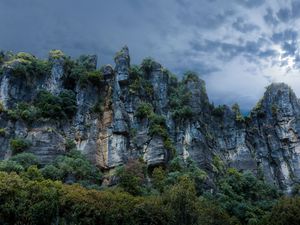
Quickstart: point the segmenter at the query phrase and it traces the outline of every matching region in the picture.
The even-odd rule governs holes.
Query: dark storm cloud
[[[129,47],[133,65],[140,63],[144,57],[151,56],[171,70],[181,74],[186,70],[194,70],[200,74],[205,75],[213,90],[211,94],[217,98],[216,94],[220,87],[225,89],[218,98],[223,100],[224,92],[234,89],[234,93],[227,98],[243,95],[247,82],[243,88],[232,86],[238,82],[243,83],[247,75],[259,74],[254,86],[264,86],[266,79],[259,69],[266,64],[285,66],[291,66],[292,56],[296,67],[300,67],[300,61],[298,45],[299,33],[297,20],[300,19],[300,0],[278,0],[275,5],[273,0],[143,0],[8,0],[0,0],[0,49],[18,51],[27,51],[46,58],[50,49],[60,49],[73,56],[77,56],[81,54],[97,54],[100,66],[105,63],[113,63],[114,54],[125,44]],[[241,105],[249,104],[250,100],[245,97],[241,101]],[[224,77],[225,85],[219,83],[220,76]],[[252,96],[253,85],[250,91],[251,101],[256,98]],[[240,73],[239,77],[233,76]]]

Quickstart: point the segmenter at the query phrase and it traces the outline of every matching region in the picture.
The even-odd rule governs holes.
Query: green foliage
[[[146,97],[148,99],[152,97],[153,95],[154,89],[153,91],[153,86],[150,82],[150,81],[145,79],[143,72],[144,72],[143,69],[137,66],[131,66],[129,70],[129,80],[130,78],[129,90],[131,94],[138,94],[138,95]]]
[[[5,112],[5,110],[4,106],[2,102],[0,102],[0,113]]]
[[[212,115],[216,117],[219,117],[220,118],[224,116],[224,107],[226,106],[219,106],[215,108],[214,108],[212,112]]]
[[[70,90],[64,90],[58,95],[60,96],[55,96],[50,93],[51,92],[44,91],[40,91],[37,96],[35,103],[35,105],[40,111],[40,113],[43,118],[60,119],[65,119],[72,118],[72,117],[76,112],[77,107],[76,104],[76,97],[74,92]]]
[[[223,174],[223,173],[225,169],[224,163],[219,156],[215,155],[213,157],[213,169],[215,173],[219,174]]]
[[[64,178],[64,172],[60,169],[55,166],[56,165],[49,164],[47,165],[41,169],[41,172],[44,177],[48,179],[57,180],[63,180]]]
[[[261,220],[264,215],[271,209],[275,201],[279,197],[279,193],[276,189],[260,180],[259,180],[250,172],[240,173],[234,169],[231,168],[224,177],[220,179],[218,184],[219,192],[217,196],[221,206],[227,210],[231,216],[234,216],[240,220],[244,224],[253,224],[253,221],[257,221]]]
[[[291,225],[295,225],[300,224],[300,197],[284,197],[274,206],[271,212],[265,219],[263,224],[268,225],[284,225],[288,224]]]
[[[65,147],[67,152],[72,151],[70,150],[75,150],[76,148],[76,144],[74,140],[67,138],[66,140]]]
[[[38,59],[26,53],[19,53],[16,57],[19,62],[16,66],[13,67],[12,71],[12,75],[18,78],[26,78],[27,81],[31,81],[35,78],[39,78],[47,75],[50,74],[51,70],[51,64],[50,62]]]
[[[184,73],[183,79],[183,83],[188,83],[186,82],[191,81],[198,82],[199,81],[199,77],[197,73],[193,71],[188,71]]]
[[[95,65],[97,57],[95,59],[94,56],[86,55],[80,55],[77,61],[77,63],[85,68],[86,70],[91,72],[95,70],[96,64]]]
[[[163,192],[165,185],[166,173],[161,167],[157,167],[153,170],[152,175],[152,179],[153,187],[161,193]]]
[[[61,115],[62,113],[62,117],[71,118],[73,117],[76,112],[77,108],[76,96],[74,92],[70,90],[64,90],[59,94],[58,99],[59,97],[59,102],[61,106],[62,110]]]
[[[8,110],[8,115],[12,120],[16,120],[21,119],[28,122],[29,123],[31,123],[37,119],[40,115],[40,110],[36,107],[35,106],[28,103],[22,102],[20,103],[18,103],[14,109],[10,110]]]
[[[12,173],[0,172],[0,216],[2,224],[22,224],[26,225],[45,224],[85,224],[94,225],[98,224],[107,225],[130,224],[143,225],[147,224],[168,225],[217,225],[260,224],[271,225],[299,224],[300,203],[299,197],[281,199],[273,208],[270,214],[266,214],[266,209],[271,209],[277,194],[261,181],[257,180],[254,176],[248,173],[243,174],[233,169],[229,170],[226,175],[219,180],[218,188],[215,195],[198,193],[196,180],[192,177],[199,172],[188,158],[185,163],[178,167],[179,171],[169,172],[160,168],[154,168],[152,175],[152,184],[160,193],[156,192],[142,196],[145,188],[145,173],[144,164],[138,161],[131,161],[118,172],[121,188],[138,196],[134,196],[117,188],[111,188],[100,191],[92,189],[87,189],[77,184],[73,185],[66,185],[56,181],[44,180],[45,173],[59,178],[58,168],[50,165],[40,170],[35,166],[29,167],[25,172],[20,164],[19,175]],[[17,162],[10,161],[12,169],[6,166],[7,172],[16,171]],[[173,173],[180,174],[174,183],[168,183]],[[78,158],[79,153],[72,153]],[[8,161],[1,161],[0,168],[3,163]],[[244,215],[246,219],[240,217]]]
[[[173,118],[178,121],[183,120],[190,119],[193,115],[193,113],[191,107],[189,106],[189,102],[191,97],[191,93],[187,90],[185,85],[182,83],[177,84],[176,82],[176,85],[169,88],[169,103]]]
[[[266,113],[263,108],[262,102],[263,104],[263,99],[261,99],[256,105],[252,111],[253,114],[254,112],[257,116],[257,117],[261,118],[265,117]]]
[[[1,172],[0,175],[0,193],[1,197],[0,212],[1,224],[22,224],[26,225],[53,224],[54,221],[57,214],[58,204],[58,192],[61,185],[53,182],[47,181],[36,181],[24,180],[19,176],[13,173],[9,174]]]
[[[0,65],[4,63],[5,57],[5,53],[2,51],[0,51]]]
[[[84,73],[83,74],[85,75],[81,75],[80,78],[80,84],[83,85],[87,84],[89,82],[97,86],[98,85],[102,84],[103,80],[103,75],[101,71],[99,70],[93,70],[95,71],[91,71]]]
[[[12,172],[20,173],[21,172],[24,170],[24,167],[17,162],[12,160],[2,160],[4,161],[0,161],[0,171],[9,172],[9,173]]]
[[[168,133],[166,127],[166,122],[164,117],[160,115],[156,114],[153,113],[153,115],[152,113],[149,119],[150,119],[149,133],[151,136],[155,136],[155,135],[163,137],[164,139],[168,137]]]
[[[235,114],[236,118],[235,117],[236,121],[241,123],[245,121],[245,120],[242,114],[241,113],[239,105],[236,103],[232,106],[232,109]]]
[[[146,73],[150,73],[152,70],[155,63],[155,62],[152,58],[148,57],[144,59],[143,60],[141,64],[141,69]]]
[[[72,183],[77,182],[87,186],[95,184],[101,184],[102,175],[100,171],[85,158],[80,152],[75,150],[72,150],[64,156],[58,156],[52,165],[48,165],[42,169],[42,173],[45,178],[62,180],[63,181],[67,181]]]
[[[125,191],[133,195],[139,195],[142,193],[143,189],[143,185],[145,177],[145,166],[141,161],[137,160],[129,160],[126,165],[118,169],[117,174],[119,178],[119,184],[124,190]]]
[[[40,91],[37,96],[35,103],[35,106],[39,108],[41,111],[41,116],[45,118],[61,119],[63,110],[60,100],[61,99],[57,96],[52,95],[50,92],[44,91]]]
[[[6,135],[6,129],[4,128],[0,128],[0,135],[1,137],[5,137]]]
[[[103,81],[103,75],[101,71],[95,69],[94,65],[90,63],[86,56],[81,56],[82,58],[77,61],[74,61],[67,57],[64,61],[64,73],[63,77],[64,85],[67,89],[74,89],[75,86],[78,80],[83,87],[89,83],[93,84],[97,86],[101,85]],[[85,61],[84,57],[87,59]]]
[[[15,138],[10,140],[10,146],[14,155],[22,152],[25,150],[31,145],[30,142],[22,138]]]
[[[145,102],[141,102],[143,103],[140,103],[136,111],[135,116],[141,119],[145,118],[149,118],[152,114],[153,112],[153,108],[151,104]]]
[[[33,165],[29,167],[28,167],[26,171],[23,172],[19,175],[21,175],[23,179],[34,181],[42,181],[44,178],[41,172],[38,168],[37,165]]]
[[[65,54],[60,50],[51,50],[49,53],[49,58],[56,59],[58,59],[65,58]]]
[[[101,115],[103,114],[104,110],[104,100],[101,98],[100,98],[97,103],[93,106],[92,111],[92,112],[97,113]]]
[[[22,153],[15,155],[10,158],[9,161],[13,161],[21,165],[25,170],[29,168],[31,166],[39,166],[40,164],[38,159],[34,154],[30,153]],[[14,171],[17,172],[19,171]]]

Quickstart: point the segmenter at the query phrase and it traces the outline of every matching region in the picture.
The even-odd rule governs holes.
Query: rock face
[[[247,118],[243,118],[237,109],[224,106],[217,108],[210,104],[205,88],[205,82],[199,78],[191,76],[180,82],[172,80],[169,73],[157,62],[151,61],[147,70],[130,68],[129,48],[125,47],[115,57],[115,70],[110,64],[101,68],[101,78],[97,77],[95,71],[97,63],[97,56],[82,56],[72,64],[86,68],[87,72],[79,72],[79,76],[67,84],[65,78],[72,75],[72,70],[67,70],[66,63],[69,59],[59,51],[51,52],[49,59],[51,69],[40,76],[16,76],[13,71],[20,65],[26,65],[34,59],[29,55],[16,56],[3,54],[4,62],[0,63],[2,73],[0,87],[0,98],[3,108],[0,113],[0,128],[5,129],[5,134],[0,135],[0,159],[6,159],[12,155],[10,140],[18,137],[29,141],[30,145],[26,151],[36,154],[44,165],[67,151],[67,142],[71,140],[75,142],[77,149],[83,152],[91,161],[104,170],[109,170],[126,163],[130,159],[142,158],[149,167],[164,165],[173,157],[178,157],[183,160],[192,159],[212,177],[214,173],[217,161],[222,161],[225,167],[234,167],[240,170],[250,170],[287,192],[291,191],[294,184],[300,182],[300,101],[286,84],[273,84],[268,87],[263,97]],[[46,90],[58,97],[66,88],[72,90],[76,97],[76,111],[71,118],[62,121],[45,119],[38,119],[28,122],[25,116],[12,118],[11,113],[20,103],[33,104],[39,91]],[[146,103],[151,106],[145,115],[137,116],[140,106]],[[183,88],[183,93],[175,97],[172,88]],[[179,100],[185,93],[188,98],[184,100]],[[82,75],[92,74],[87,78]]]
[[[258,164],[263,171],[266,178],[269,182],[272,182],[280,187],[289,191],[293,184],[299,182],[300,171],[299,168],[299,150],[300,115],[300,104],[294,93],[286,84],[281,83],[279,84],[273,84],[268,87],[264,96],[255,109],[252,111],[251,116],[252,120],[249,126],[247,138],[250,145],[255,151]]]

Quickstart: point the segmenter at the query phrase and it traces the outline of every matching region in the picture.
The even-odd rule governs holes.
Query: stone
[[[127,46],[125,46],[116,54],[115,58],[115,62],[116,64],[115,69],[117,80],[120,84],[126,84],[129,78],[129,74],[130,62],[129,50]]]

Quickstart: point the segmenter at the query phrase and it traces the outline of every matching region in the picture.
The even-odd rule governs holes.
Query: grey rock
[[[115,58],[115,64],[116,62],[115,70],[117,78],[117,81],[121,84],[126,84],[128,80],[129,76],[130,61],[129,50],[127,46],[125,46],[120,50],[122,51],[118,52]]]

